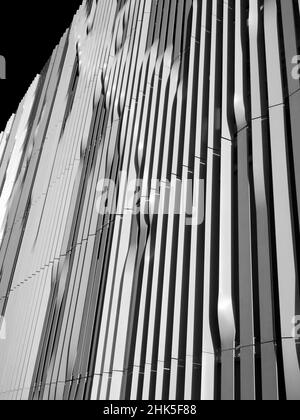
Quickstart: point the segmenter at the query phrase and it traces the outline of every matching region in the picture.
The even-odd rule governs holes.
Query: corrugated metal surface
[[[84,2],[40,76],[36,79],[0,138],[0,203],[1,249],[0,313],[6,324],[5,339],[0,339],[0,399],[250,399],[300,399],[300,350],[297,329],[300,312],[299,288],[300,134],[300,3],[295,0],[95,0]],[[131,186],[131,200],[123,196],[126,179]]]

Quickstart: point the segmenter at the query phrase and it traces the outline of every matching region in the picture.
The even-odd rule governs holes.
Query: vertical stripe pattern
[[[300,231],[300,2],[296,0],[85,0],[39,76],[34,81],[0,137],[0,399],[203,400],[259,400],[300,399],[300,297],[299,293]]]

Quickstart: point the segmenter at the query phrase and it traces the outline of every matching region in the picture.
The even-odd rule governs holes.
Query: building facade
[[[10,399],[257,400],[300,399],[300,298],[299,294],[300,136],[300,1],[292,0],[93,0],[84,2],[41,73],[34,81],[0,137],[0,320],[0,399]]]

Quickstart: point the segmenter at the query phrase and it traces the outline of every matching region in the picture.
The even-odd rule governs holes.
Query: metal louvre
[[[0,340],[0,399],[203,400],[300,400],[300,330],[299,260],[300,250],[299,224],[300,204],[300,2],[295,0],[95,0],[84,2],[40,76],[36,78],[17,111],[0,135],[0,314],[6,325],[6,337]],[[136,215],[123,195],[125,183],[132,185],[138,210]],[[116,187],[110,196],[103,181]],[[192,185],[192,194],[180,187],[185,184]]]

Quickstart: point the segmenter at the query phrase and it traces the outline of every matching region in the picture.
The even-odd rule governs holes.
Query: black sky
[[[7,121],[11,115],[16,111],[19,104],[36,74],[41,71],[65,31],[70,25],[74,15],[83,1],[79,0],[42,0],[38,1],[28,0],[5,1],[0,1],[0,55],[4,56],[6,60],[7,70],[7,80],[0,80],[0,132],[4,129]]]

